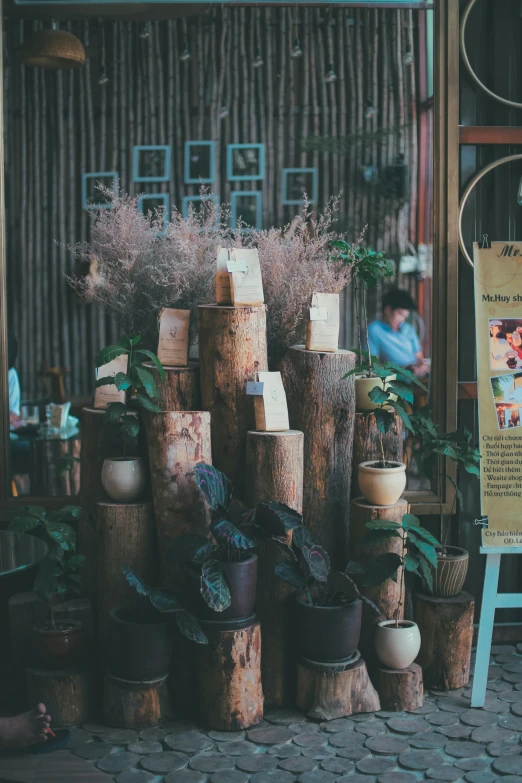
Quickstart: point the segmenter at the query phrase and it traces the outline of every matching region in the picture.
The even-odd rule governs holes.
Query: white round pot
[[[138,499],[145,489],[146,481],[146,469],[142,458],[136,457],[132,458],[123,458],[105,459],[103,464],[101,477],[104,490],[111,499],[117,502],[128,503]]]
[[[382,380],[376,376],[369,378],[364,375],[355,375],[356,409],[357,412],[361,412],[374,410],[377,406],[370,399],[368,395],[371,390],[377,386],[382,389]],[[385,380],[385,384],[384,388],[386,391],[388,383],[396,379],[396,375],[389,375]],[[392,394],[390,399],[396,402],[397,396]]]
[[[387,620],[378,622],[375,632],[374,639],[375,651],[381,663],[392,669],[405,669],[415,660],[420,649],[421,639],[419,629],[416,622],[401,620],[397,629],[395,620]]]
[[[386,506],[395,504],[401,496],[406,484],[406,465],[402,463],[392,463],[394,467],[383,468],[375,467],[377,461],[369,461],[358,464],[358,482],[360,490],[370,505]]]

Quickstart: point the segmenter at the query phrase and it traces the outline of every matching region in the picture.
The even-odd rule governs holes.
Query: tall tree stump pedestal
[[[263,718],[263,697],[261,675],[261,629],[259,621],[247,619],[242,625],[233,627],[230,623],[216,621],[202,623],[210,644],[199,647],[198,666],[200,693],[200,716],[203,723],[212,730],[231,731],[246,729],[259,723]]]
[[[417,663],[412,663],[408,668],[400,670],[390,669],[381,665],[374,670],[374,676],[381,703],[381,709],[388,711],[407,711],[411,712],[421,707],[424,703],[423,674],[422,669]]]
[[[104,721],[107,725],[120,728],[142,729],[156,726],[173,717],[170,698],[167,685],[167,676],[151,681],[136,682],[117,678],[110,674],[106,674],[104,683],[103,712]]]
[[[470,593],[462,592],[455,597],[445,598],[419,593],[415,594],[415,620],[419,627],[421,638],[421,646],[417,661],[423,669],[425,687],[437,690],[453,690],[464,686],[469,682],[471,649],[473,636],[474,598]]]
[[[65,727],[79,726],[93,717],[96,699],[96,695],[94,679],[92,672],[83,669],[49,670],[33,668],[25,669],[28,701],[33,706],[41,702],[45,704],[47,712],[52,718],[52,725],[60,728]]]
[[[246,474],[245,503],[250,507],[254,507],[257,503],[268,500],[283,503],[301,513],[303,500],[304,433],[296,430],[288,430],[279,432],[266,432],[248,431],[246,439]]]
[[[331,720],[362,712],[374,712],[381,709],[379,695],[371,683],[364,660],[360,658],[355,663],[344,665],[340,663],[333,664],[314,662],[304,659],[300,660],[297,667],[297,706],[306,711],[307,715],[316,720]]]
[[[159,394],[157,402],[163,411],[192,411],[199,410],[201,406],[200,396],[199,363],[189,362],[187,367],[181,367],[163,366],[165,379],[161,380],[158,370],[152,362],[145,362],[144,366],[151,372],[155,379]]]

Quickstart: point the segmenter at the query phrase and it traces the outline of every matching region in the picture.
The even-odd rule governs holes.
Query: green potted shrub
[[[128,446],[137,439],[140,429],[140,422],[135,410],[140,408],[153,412],[160,412],[161,408],[156,404],[159,394],[153,374],[142,363],[147,360],[152,361],[162,380],[164,379],[164,370],[157,356],[147,349],[138,347],[142,336],[129,337],[125,334],[116,345],[111,345],[101,350],[96,357],[96,368],[101,367],[120,356],[127,355],[128,359],[127,371],[118,373],[114,376],[106,376],[98,378],[96,386],[110,385],[114,384],[119,391],[125,391],[126,402],[110,402],[105,412],[105,420],[108,425],[116,429],[123,444],[124,456],[105,459],[102,468],[102,484],[108,496],[116,502],[133,502],[142,495],[146,484],[147,473],[143,458],[134,456],[128,457],[126,451]]]
[[[122,571],[131,587],[141,596],[148,600],[133,606],[119,606],[112,609],[109,618],[108,666],[111,673],[120,678],[135,681],[147,681],[168,675],[172,657],[174,636],[174,618],[181,633],[190,640],[200,644],[207,644],[208,640],[196,618],[184,608],[178,595],[147,585],[128,565],[122,564]]]
[[[417,446],[416,455],[420,473],[437,487],[439,502],[440,530],[441,544],[438,550],[437,566],[433,568],[433,586],[431,592],[438,597],[453,597],[462,591],[467,574],[470,555],[466,549],[448,544],[451,530],[451,521],[455,512],[462,504],[462,495],[455,481],[441,466],[443,459],[450,460],[460,469],[478,478],[480,474],[480,453],[472,443],[472,435],[466,428],[438,436],[437,429],[430,417],[429,409],[422,409],[414,418],[413,424],[417,437]],[[446,480],[453,484],[454,494],[450,513],[446,516],[443,510],[443,498]]]
[[[61,669],[73,666],[85,656],[85,638],[83,626],[80,622],[72,620],[58,620],[55,616],[55,602],[57,597],[80,595],[81,576],[78,572],[85,558],[76,554],[76,530],[64,520],[77,519],[81,510],[78,506],[67,506],[57,511],[47,511],[41,506],[28,506],[10,523],[9,530],[20,533],[32,533],[43,539],[48,544],[48,553],[40,563],[34,589],[39,598],[47,603],[49,610],[48,619],[34,625],[32,631],[33,650],[36,661],[41,667]]]
[[[380,610],[371,600],[361,594],[355,582],[347,572],[337,571],[331,572],[329,556],[324,549],[314,544],[306,528],[302,524],[293,530],[292,547],[284,546],[289,559],[276,565],[275,574],[296,589],[296,618],[300,654],[311,660],[321,662],[334,662],[345,661],[355,653],[360,639],[363,600],[379,614]]]
[[[427,588],[431,589],[433,581],[432,571],[437,565],[437,548],[440,544],[429,531],[422,527],[419,519],[411,514],[405,514],[400,523],[387,520],[373,520],[366,523],[367,530],[366,543],[372,543],[377,539],[381,542],[393,537],[399,537],[401,541],[401,553],[391,552],[382,554],[376,558],[366,567],[363,584],[369,587],[378,585],[389,579],[400,580],[400,595],[403,595],[405,572],[415,573]],[[405,669],[415,660],[420,648],[420,633],[416,622],[401,619],[402,601],[400,599],[393,619],[380,620],[377,624],[374,637],[375,650],[381,662],[386,666],[393,669]]]
[[[330,248],[334,251],[332,257],[334,261],[341,261],[351,267],[355,297],[356,318],[358,323],[358,351],[361,361],[367,356],[367,364],[359,366],[352,373],[355,377],[356,405],[356,412],[366,412],[371,411],[377,406],[368,394],[375,386],[376,375],[374,367],[374,360],[368,350],[363,350],[363,333],[365,346],[369,347],[368,326],[368,309],[367,305],[368,289],[376,285],[380,281],[394,276],[395,272],[393,261],[385,258],[384,254],[371,248],[358,245],[353,245],[343,240],[334,240],[329,243]],[[387,389],[387,382],[395,379],[394,373],[390,372],[386,377],[382,378],[383,388]]]

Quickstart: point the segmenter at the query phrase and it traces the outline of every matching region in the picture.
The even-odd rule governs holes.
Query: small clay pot
[[[358,482],[360,490],[370,505],[384,506],[393,505],[399,500],[406,485],[406,465],[402,463],[390,463],[391,467],[382,468],[377,466],[378,460],[359,463],[358,474]]]
[[[79,621],[71,620],[56,621],[54,629],[49,621],[39,622],[32,627],[32,640],[33,652],[36,663],[43,668],[65,669],[77,665],[85,658],[85,636],[83,626]]]
[[[451,546],[447,546],[444,555],[439,549],[437,552],[437,569],[430,566],[433,578],[433,595],[446,598],[456,596],[462,591],[467,574],[469,561],[469,555],[468,551],[462,548]]]
[[[222,562],[221,567],[231,593],[231,605],[222,612],[216,612],[207,605],[200,593],[200,572],[190,569],[189,576],[194,597],[194,611],[201,620],[230,620],[248,617],[253,613],[255,604],[257,583],[257,555],[252,555],[242,561]]]
[[[296,616],[298,636],[299,654],[304,657],[319,662],[333,662],[344,661],[353,655],[358,646],[361,632],[362,603],[360,599],[339,606],[314,606],[307,603],[305,596],[298,596],[296,600]]]
[[[122,458],[105,459],[102,468],[101,478],[103,487],[108,496],[116,502],[130,503],[140,498],[145,489],[147,473],[143,459],[138,457]]]
[[[355,375],[356,409],[357,412],[361,412],[374,410],[378,405],[372,402],[368,396],[372,389],[377,386],[382,390],[382,380],[376,376],[369,378],[364,375]],[[388,384],[396,379],[396,375],[393,374],[386,377],[385,382],[385,391],[387,389]],[[391,394],[390,400],[397,401],[397,396]]]
[[[120,606],[111,610],[109,618],[108,645],[108,666],[110,673],[121,679],[135,681],[149,681],[168,675],[173,649],[173,615],[163,614],[150,607],[139,608]]]
[[[395,620],[379,621],[375,631],[374,640],[375,650],[380,661],[387,667],[393,669],[405,669],[413,662],[419,653],[421,641],[420,633],[417,624],[411,621],[400,620],[397,628]]]

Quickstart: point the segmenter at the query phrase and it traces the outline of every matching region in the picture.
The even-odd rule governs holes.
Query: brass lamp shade
[[[34,33],[30,40],[21,48],[20,53],[21,62],[28,66],[34,66],[54,70],[67,70],[80,67],[84,65],[86,58],[84,47],[78,38],[65,30],[44,29]]]

